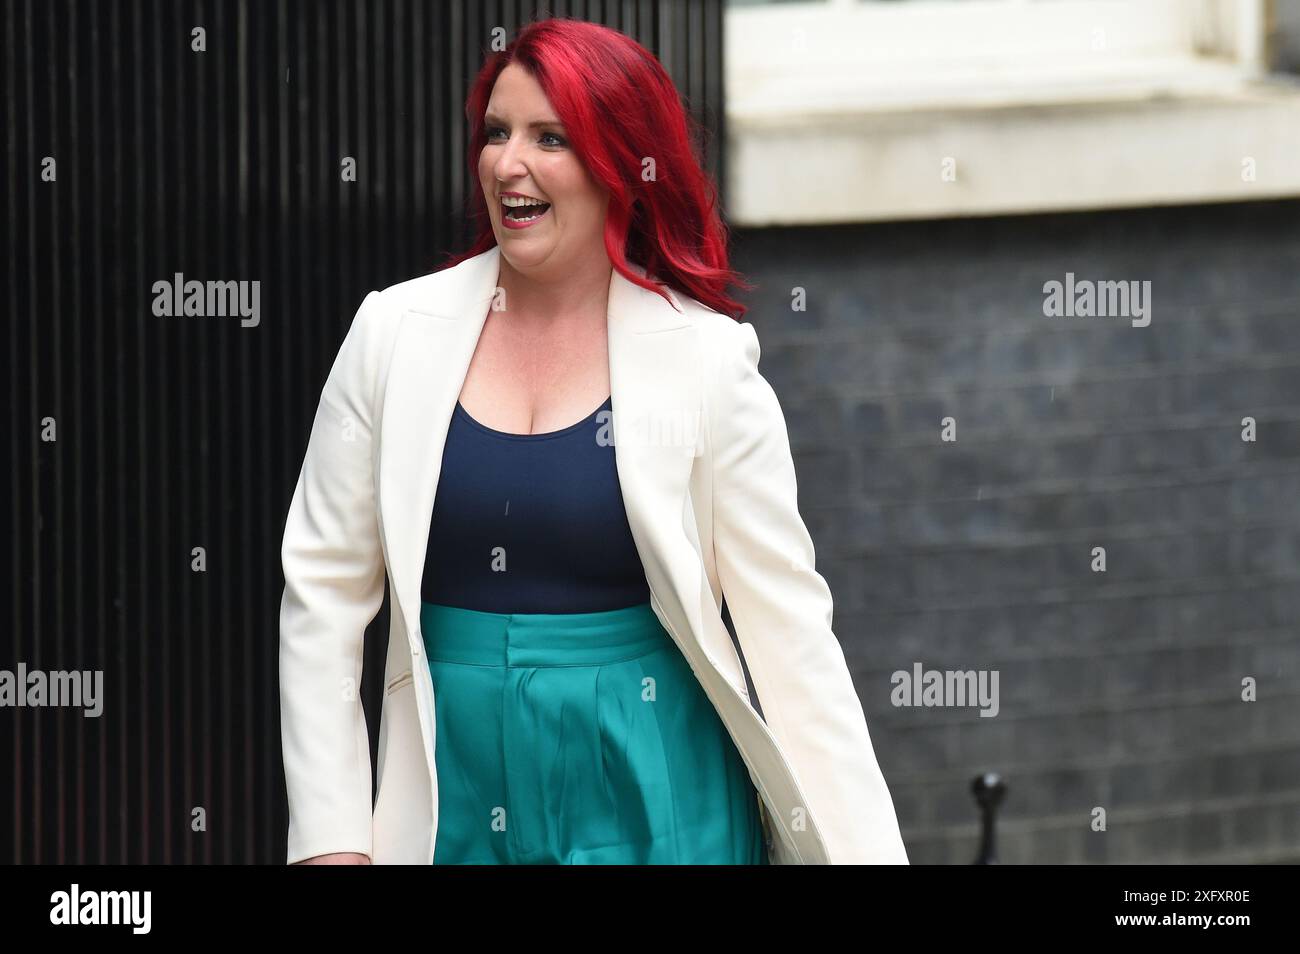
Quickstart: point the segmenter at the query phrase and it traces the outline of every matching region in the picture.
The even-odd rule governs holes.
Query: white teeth
[[[500,200],[503,206],[507,211],[503,213],[504,217],[510,221],[518,223],[528,223],[544,215],[549,209],[549,203],[530,197],[508,196],[501,196]],[[538,211],[528,215],[518,215],[512,216],[508,214],[509,210],[518,210],[527,208],[538,208]]]

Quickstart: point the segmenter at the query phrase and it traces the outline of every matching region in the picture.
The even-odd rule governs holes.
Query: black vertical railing
[[[0,668],[103,672],[103,714],[32,708],[7,711],[3,737],[13,752],[3,857],[14,862],[179,863],[277,862],[283,858],[286,817],[278,738],[277,617],[282,584],[278,551],[285,515],[322,383],[354,311],[367,291],[427,272],[467,238],[460,214],[471,180],[464,165],[463,99],[495,26],[512,31],[537,14],[575,15],[623,29],[660,55],[707,132],[704,161],[716,177],[722,166],[722,2],[507,3],[333,0],[13,0],[0,7],[0,68],[4,89],[5,331],[10,472],[9,631]],[[190,279],[260,282],[261,320],[256,328],[223,318],[174,320],[152,314],[153,282]],[[367,636],[367,670],[381,670],[387,627],[387,604]],[[363,687],[374,746],[379,704],[377,676]],[[357,182],[339,180],[343,156],[356,158]]]

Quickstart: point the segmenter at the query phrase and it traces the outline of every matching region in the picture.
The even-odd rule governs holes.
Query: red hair
[[[629,280],[668,299],[653,277],[720,313],[739,319],[747,309],[726,295],[727,284],[753,288],[728,266],[727,231],[719,213],[717,189],[699,162],[695,148],[701,128],[688,114],[667,71],[649,50],[625,34],[598,24],[570,18],[550,18],[527,24],[505,49],[491,55],[480,70],[467,99],[465,113],[470,126],[468,157],[472,188],[467,214],[481,225],[470,249],[442,264],[446,269],[497,245],[477,171],[479,155],[486,142],[484,115],[492,89],[503,68],[512,63],[520,65],[538,82],[564,127],[569,143],[595,180],[610,191],[603,243],[613,268]],[[656,173],[650,182],[642,178],[644,158],[653,158]],[[646,280],[629,269],[629,260],[645,269]]]

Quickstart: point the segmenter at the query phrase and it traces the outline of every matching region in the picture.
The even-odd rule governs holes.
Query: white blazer
[[[759,345],[754,329],[669,290],[676,307],[613,271],[608,299],[608,348],[616,467],[630,527],[649,585],[653,610],[684,655],[736,744],[758,792],[771,863],[908,863],[896,815],[840,645],[832,631],[832,596],[814,565],[814,545],[797,509],[796,480],[783,414],[774,391],[758,371]],[[331,852],[361,852],[377,863],[431,864],[438,821],[434,691],[420,630],[421,587],[429,528],[447,430],[499,280],[499,247],[447,269],[367,294],[325,382],[286,523],[282,551],[285,585],[280,612],[280,693],[283,752],[289,810],[287,863]],[[367,727],[360,698],[363,634],[382,603],[387,569],[392,605],[378,748],[378,781],[373,803]],[[766,720],[753,709],[738,655],[720,614],[723,593]]]

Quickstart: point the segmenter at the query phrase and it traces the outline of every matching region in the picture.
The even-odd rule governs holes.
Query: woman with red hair
[[[281,638],[281,703],[290,810],[289,860],[463,864],[753,864],[907,861],[893,807],[831,619],[832,600],[800,515],[786,426],[774,392],[758,371],[759,341],[724,289],[740,277],[730,270],[715,190],[698,162],[694,130],[668,74],[648,50],[619,32],[580,20],[550,19],[531,24],[484,66],[467,101],[478,240],[439,271],[366,296],[327,381],[285,530]],[[394,595],[380,736],[378,793],[371,806],[368,744],[360,701],[332,688],[359,683],[362,633],[381,602],[386,567]],[[733,642],[721,617],[724,596],[737,632]]]

